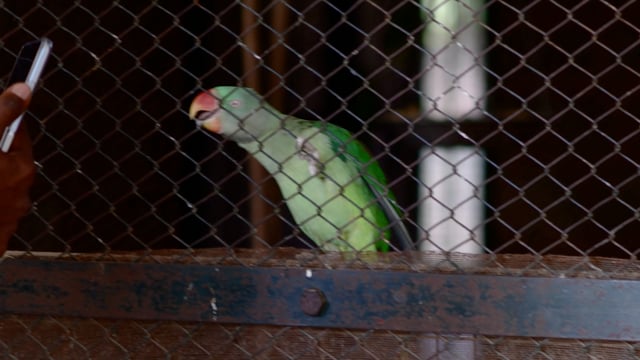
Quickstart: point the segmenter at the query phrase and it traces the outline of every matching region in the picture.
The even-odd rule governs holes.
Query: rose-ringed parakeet
[[[398,215],[392,193],[386,189],[385,177],[377,162],[373,160],[363,145],[345,129],[324,122],[303,120],[282,114],[267,103],[252,89],[238,87],[222,86],[198,94],[190,106],[190,117],[205,129],[234,141],[252,155],[276,180],[284,199],[300,229],[324,251],[367,251],[372,250],[387,251],[392,227],[406,250],[412,247],[411,240]]]

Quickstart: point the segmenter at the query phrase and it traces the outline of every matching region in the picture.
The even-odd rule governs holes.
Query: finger
[[[11,168],[12,172],[11,175],[0,178],[0,192],[11,192],[23,188],[29,188],[34,179],[36,171],[35,165],[32,163],[27,163],[23,161],[15,161],[7,163],[15,165]],[[6,205],[3,201],[2,206]],[[0,193],[0,197],[4,196]]]
[[[2,200],[3,205],[0,209],[0,224],[16,222],[26,214],[31,207],[31,201],[27,190],[21,187],[13,189],[14,194],[4,193],[0,195],[0,200]]]
[[[34,172],[29,170],[29,164],[23,163],[26,166],[21,169],[15,169],[23,172],[23,177],[13,183],[4,183],[4,187],[0,190],[0,204],[3,204],[0,208],[0,224],[5,223],[17,222],[17,220],[27,213],[31,206],[29,191],[34,179]]]
[[[32,158],[32,149],[31,140],[28,134],[28,130],[26,124],[22,123],[19,127],[16,134],[13,142],[10,148],[10,152],[15,153],[22,153],[26,157]]]
[[[11,86],[0,95],[0,129],[3,129],[11,123],[16,118],[26,110],[31,97],[31,91],[25,83],[16,83]]]
[[[32,183],[36,170],[30,149],[26,151],[12,151],[6,154],[0,154],[0,174],[4,174],[0,178],[0,192],[7,191],[15,187],[24,184],[28,187]]]

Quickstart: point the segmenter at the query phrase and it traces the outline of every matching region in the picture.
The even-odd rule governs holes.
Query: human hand
[[[19,220],[29,209],[31,205],[29,194],[29,190],[32,184],[35,173],[35,168],[33,160],[31,143],[24,124],[22,124],[17,132],[11,147],[7,153],[0,152],[0,256],[5,252],[10,238],[16,230]],[[25,111],[31,98],[31,91],[25,83],[18,83],[11,86],[0,94],[0,134],[16,118]]]

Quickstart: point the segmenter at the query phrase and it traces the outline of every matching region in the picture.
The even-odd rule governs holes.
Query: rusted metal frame
[[[454,274],[435,274],[399,271],[365,270],[340,270],[163,264],[58,261],[54,260],[6,259],[0,264],[0,308],[3,313],[143,320],[165,320],[363,329],[381,329],[397,331],[477,334],[490,335],[640,341],[640,314],[634,310],[640,295],[640,282],[628,280],[604,280],[573,278],[552,278]]]

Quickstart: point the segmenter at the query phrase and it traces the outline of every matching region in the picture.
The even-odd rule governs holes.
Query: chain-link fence
[[[334,268],[396,269],[422,272],[635,280],[640,201],[638,91],[640,75],[640,2],[574,1],[384,0],[289,2],[283,1],[103,2],[0,1],[0,74],[5,81],[22,43],[44,36],[54,41],[53,54],[27,115],[38,173],[32,192],[33,206],[10,245],[14,258],[42,254],[65,260],[221,264],[253,268],[272,266]],[[0,347],[6,357],[99,357],[111,354],[133,357],[318,358],[336,359],[485,358],[509,359],[638,358],[638,343],[564,339],[491,337],[486,334],[430,334],[395,331],[87,319],[52,316],[5,316],[0,331]],[[249,143],[237,135],[251,126],[252,117],[232,110],[235,94],[208,93],[218,108],[200,104],[190,115],[198,95],[218,86],[252,87],[262,100],[256,113],[270,104],[275,111],[259,119],[263,124],[274,118],[290,139],[250,132]],[[341,227],[356,224],[384,236],[392,250],[405,248],[401,228],[406,228],[413,251],[427,251],[423,257],[394,254],[373,258],[366,252],[338,256],[316,240],[325,236],[350,240]],[[312,135],[286,125],[284,114],[318,122]],[[337,193],[317,203],[315,181],[319,178]],[[378,162],[387,182],[371,185],[367,166]],[[299,217],[311,206],[326,228],[319,236],[314,221]],[[338,125],[351,133],[339,143],[327,124]],[[372,161],[353,153],[356,139],[369,150]],[[355,206],[363,208],[353,220],[334,211]],[[395,222],[380,199],[390,199],[402,223]],[[282,256],[278,248],[306,248]],[[330,162],[353,164],[335,171]],[[348,248],[371,250],[374,242]],[[204,124],[214,118],[224,130]],[[285,166],[297,161],[299,174]],[[357,175],[338,181],[347,170]],[[236,122],[241,130],[224,132]],[[274,162],[270,173],[260,165]],[[273,154],[289,151],[282,159]]]

